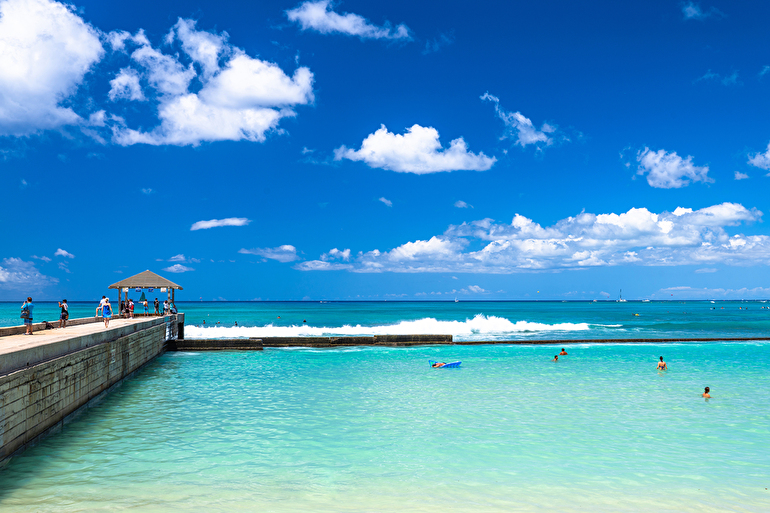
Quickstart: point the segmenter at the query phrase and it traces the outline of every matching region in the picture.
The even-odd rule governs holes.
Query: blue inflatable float
[[[429,360],[429,363],[431,367],[438,368],[456,368],[460,366],[462,362],[460,361],[445,363]],[[440,365],[435,365],[437,364],[442,364]]]

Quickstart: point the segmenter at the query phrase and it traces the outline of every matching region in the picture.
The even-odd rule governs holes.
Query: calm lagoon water
[[[0,473],[0,512],[37,511],[43,512],[116,511],[410,511],[770,511],[770,343],[723,343],[701,344],[574,344],[567,347],[569,354],[556,363],[549,361],[559,348],[551,346],[450,346],[409,348],[271,349],[259,352],[167,353],[63,430],[13,460]],[[428,359],[464,361],[460,369],[430,369]],[[660,354],[669,362],[668,373],[654,370]],[[713,400],[699,397],[704,386],[712,387]]]

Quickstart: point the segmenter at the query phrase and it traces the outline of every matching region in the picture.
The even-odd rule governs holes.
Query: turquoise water
[[[691,301],[687,302],[596,302],[329,302],[178,302],[179,310],[185,313],[185,334],[187,338],[224,338],[286,336],[329,336],[395,334],[452,334],[456,340],[594,339],[704,337],[716,338],[769,336],[770,330],[770,303],[757,301],[747,302],[736,301],[726,302]],[[20,303],[0,303],[0,326],[18,325]],[[35,320],[59,321],[57,303],[36,303]],[[84,303],[72,302],[71,317],[93,316],[97,302]]]
[[[550,363],[557,346],[450,346],[409,348],[273,349],[258,352],[167,353],[63,430],[13,460],[0,473],[0,511],[320,511],[742,511],[770,511],[770,403],[770,343],[609,344],[574,343],[566,348],[570,354]],[[464,361],[460,369],[430,369],[426,360]],[[654,370],[660,354],[669,362],[668,373]],[[699,397],[704,386],[711,386],[713,399],[707,401]]]

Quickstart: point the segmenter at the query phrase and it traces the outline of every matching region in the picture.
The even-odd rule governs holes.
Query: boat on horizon
[[[623,299],[622,296],[622,289],[620,289],[619,296],[619,297],[616,301],[620,303],[623,302],[627,302],[627,300]]]

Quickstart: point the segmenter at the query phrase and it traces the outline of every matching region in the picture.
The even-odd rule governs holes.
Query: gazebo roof
[[[148,270],[147,270],[138,274],[120,281],[109,286],[109,289],[132,288],[158,288],[165,287],[173,289],[183,290],[182,287]]]

